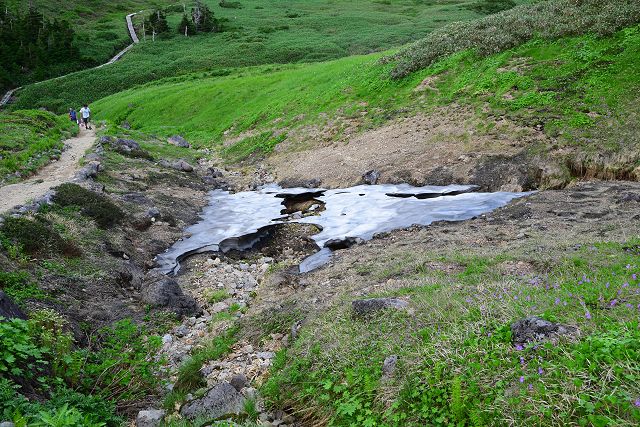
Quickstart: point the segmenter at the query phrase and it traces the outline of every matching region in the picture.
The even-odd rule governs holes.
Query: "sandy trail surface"
[[[69,146],[61,155],[60,159],[49,164],[40,170],[33,176],[22,182],[0,187],[0,213],[7,212],[16,206],[23,205],[32,200],[38,197],[44,196],[49,190],[70,180],[81,167],[79,161],[87,150],[92,146],[95,140],[95,131],[81,129],[77,137],[66,140],[64,144]]]

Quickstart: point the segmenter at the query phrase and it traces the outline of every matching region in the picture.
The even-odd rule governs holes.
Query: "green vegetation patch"
[[[225,32],[200,34],[193,37],[180,36],[175,31],[183,14],[182,3],[165,10],[173,38],[153,41],[149,34],[118,62],[102,68],[83,71],[55,80],[27,86],[20,90],[15,108],[28,108],[44,106],[53,111],[63,112],[70,107],[94,101],[141,84],[164,78],[199,72],[218,74],[226,69],[260,65],[323,61],[384,50],[407,43],[425,36],[445,23],[476,18],[479,14],[466,8],[470,0],[450,0],[446,2],[399,0],[384,2],[373,0],[301,0],[294,3],[259,0],[240,1],[242,8],[233,7],[235,2],[214,0],[204,0],[221,24]],[[127,7],[125,2],[112,3],[101,0],[95,5],[95,14]],[[104,30],[90,24],[77,32],[115,31],[114,16],[110,14]],[[129,0],[130,8],[120,15],[122,26],[117,28],[120,36],[124,30],[124,14],[139,10],[143,0]],[[83,42],[82,53],[91,52],[87,49],[114,43],[90,38]],[[134,17],[137,25],[147,16]],[[145,8],[162,1],[145,2]],[[69,19],[73,22],[83,22],[83,19]],[[187,9],[193,3],[186,2]],[[189,115],[180,118],[187,121]]]
[[[216,360],[230,352],[232,346],[236,341],[237,329],[230,329],[221,335],[214,338],[200,347],[194,349],[190,357],[180,367],[178,371],[178,377],[175,384],[174,389],[176,393],[192,391],[205,384],[201,369],[206,362]]]
[[[108,228],[120,222],[124,217],[124,212],[116,205],[106,197],[86,189],[76,184],[66,183],[56,188],[56,193],[53,200],[56,205],[63,207],[75,207],[79,208],[82,214],[91,217],[97,224],[100,228]]]
[[[640,266],[637,255],[627,250],[640,242],[636,239],[625,244],[604,242],[584,246],[554,260],[544,275],[510,276],[495,268],[508,258],[454,256],[445,260],[463,267],[460,272],[450,276],[427,278],[428,272],[415,270],[416,284],[384,295],[408,299],[412,312],[386,312],[369,319],[353,318],[348,298],[306,324],[292,347],[277,353],[270,378],[261,389],[271,405],[295,408],[298,414],[309,421],[324,420],[330,425],[408,426],[439,425],[489,425],[501,420],[518,425],[633,425],[640,421]],[[515,321],[533,315],[576,327],[577,335],[549,342],[512,345],[510,325]],[[383,361],[392,355],[398,356],[395,368],[383,375]]]
[[[52,157],[60,155],[63,145],[62,140],[77,132],[77,127],[64,117],[59,117],[46,111],[25,110],[10,112],[0,112],[0,170],[0,182],[17,181],[16,172],[20,177],[30,175],[50,161]]]
[[[601,36],[610,35],[623,28],[640,22],[640,3],[630,0],[549,0],[521,6],[499,14],[469,22],[457,22],[437,30],[425,38],[403,49],[393,58],[397,63],[391,74],[397,78],[406,76],[454,53],[467,50],[473,50],[483,57],[518,46],[534,38],[552,40],[568,36],[591,33]]]
[[[27,254],[33,256],[54,256],[58,255],[73,256],[78,256],[80,253],[80,249],[71,242],[64,239],[54,228],[52,224],[40,216],[36,216],[32,218],[22,217],[15,218],[13,217],[5,217],[3,223],[0,227],[0,242],[9,255],[14,258],[19,257],[23,254]]]
[[[18,304],[30,299],[44,299],[47,295],[39,288],[37,284],[32,281],[27,272],[8,272],[0,271],[0,288]]]

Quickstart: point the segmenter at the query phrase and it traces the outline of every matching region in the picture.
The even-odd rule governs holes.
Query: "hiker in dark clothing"
[[[70,108],[69,111],[69,117],[71,121],[78,125],[79,124],[77,116],[77,114],[74,108]]]

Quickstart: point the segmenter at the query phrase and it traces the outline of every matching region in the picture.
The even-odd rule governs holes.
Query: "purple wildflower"
[[[555,301],[555,305],[557,305],[561,302],[560,298],[556,298]]]
[[[585,314],[585,318],[589,320],[592,318],[592,317],[589,311],[588,310]]]
[[[618,302],[617,299],[615,299],[611,301],[610,304],[611,307],[615,306],[617,303]]]
[[[522,351],[524,349],[522,345],[518,344],[515,347],[516,350],[518,351]]]
[[[621,286],[624,288],[629,287],[629,283],[627,282],[626,282]]]
[[[636,407],[640,407],[640,398],[637,398],[634,403],[634,404]]]
[[[538,369],[538,373],[539,375],[543,375],[543,371],[544,372],[542,368],[540,366]]]
[[[525,364],[524,357],[521,356],[520,358],[520,362],[523,366]]]
[[[637,277],[636,273],[633,273],[631,277],[633,278],[631,279],[635,281],[636,279],[637,281]]]
[[[524,383],[525,378],[523,377],[525,376],[520,376],[520,380],[519,378],[520,383]]]
[[[528,388],[531,392],[533,390],[533,386],[534,385],[530,384],[529,383]]]
[[[610,286],[610,284],[608,281],[605,286],[607,288],[611,287]]]

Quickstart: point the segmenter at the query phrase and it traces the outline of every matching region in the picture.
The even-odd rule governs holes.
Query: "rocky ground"
[[[450,259],[456,253],[491,255],[509,252],[518,258],[498,265],[505,274],[526,276],[545,273],[545,261],[593,241],[622,241],[640,234],[640,184],[633,182],[576,182],[563,189],[536,193],[481,217],[457,223],[444,222],[379,235],[371,241],[335,252],[331,263],[311,273],[297,275],[295,265],[317,249],[308,237],[318,231],[315,226],[290,224],[274,228],[257,247],[246,253],[200,254],[186,260],[178,278],[162,277],[153,272],[154,257],[184,235],[183,228],[197,221],[200,209],[207,203],[207,192],[216,188],[239,190],[250,189],[286,176],[285,184],[310,186],[351,184],[361,180],[365,170],[380,168],[383,181],[440,184],[463,181],[459,175],[469,173],[468,162],[448,153],[456,172],[442,175],[438,180],[425,178],[439,161],[437,156],[428,161],[403,145],[404,138],[417,138],[421,135],[404,133],[400,124],[379,131],[381,140],[400,141],[396,144],[377,145],[369,161],[352,160],[357,150],[339,161],[350,167],[332,171],[277,155],[275,162],[287,159],[292,174],[283,173],[283,167],[263,167],[242,171],[224,170],[204,152],[198,153],[183,145],[178,151],[160,154],[130,138],[103,137],[78,181],[81,185],[109,198],[125,211],[125,220],[117,227],[103,231],[87,222],[75,223],[57,211],[46,213],[48,220],[66,225],[68,234],[81,242],[84,262],[72,272],[46,268],[42,277],[43,289],[57,299],[34,302],[34,307],[52,306],[72,320],[74,326],[86,321],[98,327],[129,316],[141,322],[150,313],[169,311],[178,314],[180,321],[163,328],[163,345],[158,359],[165,360],[163,376],[167,377],[167,391],[171,391],[179,379],[179,368],[210,341],[237,330],[229,349],[219,357],[205,360],[199,370],[204,384],[162,410],[157,397],[143,404],[150,407],[138,416],[138,426],[155,426],[162,420],[192,419],[204,414],[209,419],[228,419],[239,423],[246,418],[247,401],[261,426],[307,425],[301,414],[265,409],[258,390],[267,377],[277,351],[290,345],[300,327],[330,307],[414,284],[416,268],[450,276],[460,272],[460,266]],[[443,145],[460,148],[460,157],[470,150],[463,135],[452,135],[445,124],[424,123],[416,127],[428,133],[435,129]],[[515,181],[500,179],[507,172],[489,168],[487,174],[496,173],[499,180],[486,188],[518,191],[528,186],[516,173]],[[417,162],[405,165],[412,175],[382,166],[388,156],[397,155],[399,160],[413,158]],[[287,213],[295,217],[311,214],[311,203],[287,206]],[[350,152],[355,143],[330,152]],[[447,143],[451,138],[460,139],[460,145]],[[0,258],[0,265],[10,265],[11,260]],[[540,138],[527,130],[526,138]],[[516,145],[510,153],[517,157],[519,149]],[[489,138],[481,142],[489,147],[493,141]],[[360,143],[369,144],[364,136]]]

